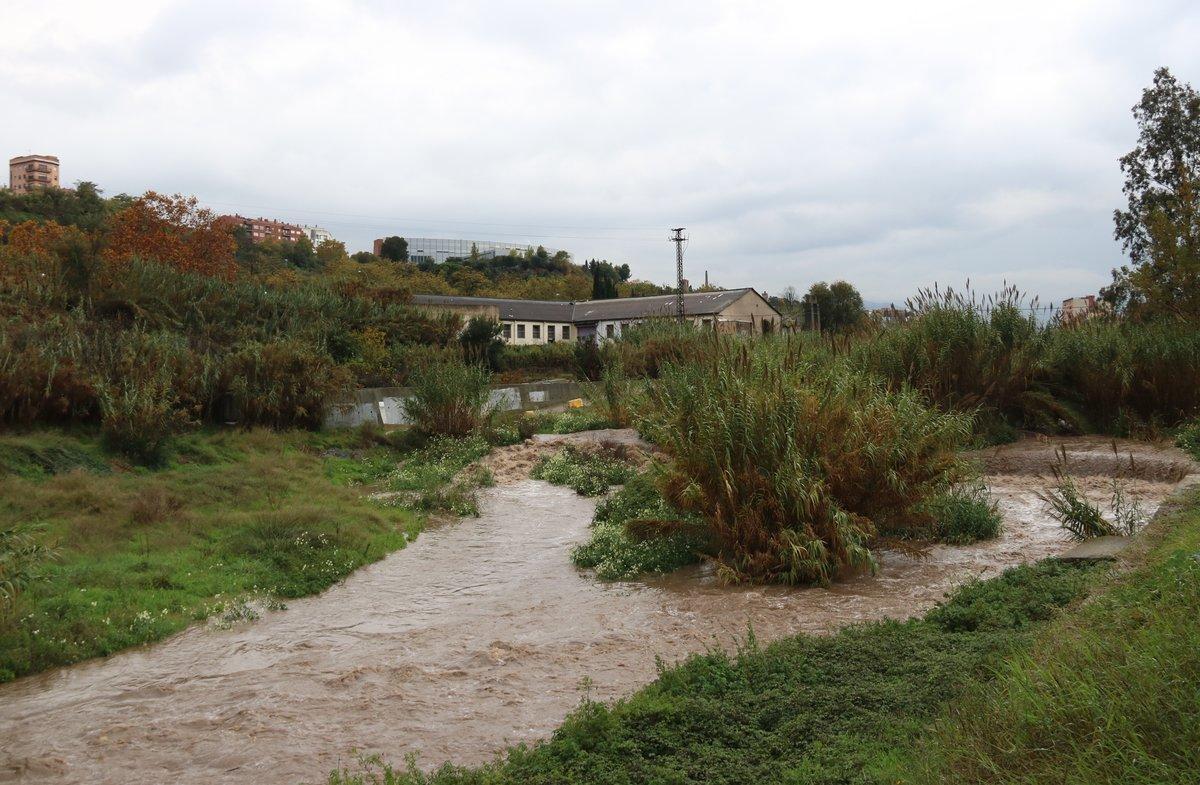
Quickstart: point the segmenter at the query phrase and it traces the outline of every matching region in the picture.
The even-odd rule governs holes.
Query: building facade
[[[505,342],[516,345],[542,344],[581,339],[594,339],[601,342],[621,337],[624,330],[637,323],[653,319],[677,318],[677,300],[675,295],[576,302],[547,301],[437,295],[413,295],[413,304],[426,308],[461,313],[464,319],[481,315],[497,320],[501,326],[501,335]],[[783,325],[782,315],[753,288],[686,294],[684,298],[684,318],[696,325],[722,332],[749,334],[766,334],[778,331]]]
[[[1086,319],[1106,311],[1106,303],[1098,301],[1096,295],[1086,295],[1063,300],[1060,315],[1061,320],[1065,322],[1072,322]]]
[[[295,242],[301,239],[309,239],[308,230],[302,226],[265,218],[249,218],[234,214],[220,217],[221,219],[246,229],[252,241],[261,242],[268,240],[275,240],[287,242]]]
[[[307,225],[303,227],[310,241],[314,248],[319,247],[323,242],[335,240],[332,235],[328,230],[318,226],[309,226]]]
[[[442,238],[405,237],[407,244],[409,260],[415,262],[431,262],[440,264],[451,258],[467,258],[471,256],[473,249],[479,258],[487,259],[507,255],[511,252],[522,253],[533,248],[528,244],[521,244],[481,240]],[[373,251],[377,256],[381,254],[384,237],[374,240]],[[556,249],[545,249],[551,255],[556,253]]]
[[[42,189],[60,187],[59,172],[59,160],[56,156],[44,155],[27,155],[11,158],[9,164],[9,188],[15,192],[26,193]]]

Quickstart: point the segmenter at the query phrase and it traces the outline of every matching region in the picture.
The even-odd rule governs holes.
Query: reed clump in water
[[[875,566],[869,545],[876,536],[909,530],[929,517],[922,505],[957,479],[964,470],[955,451],[970,432],[970,416],[929,408],[912,389],[887,390],[884,385],[840,362],[819,361],[800,343],[781,341],[752,344],[714,334],[692,363],[667,365],[649,393],[651,404],[642,428],[671,458],[661,486],[668,501],[682,511],[706,517],[720,548],[715,558],[725,579],[807,584],[822,583]]]

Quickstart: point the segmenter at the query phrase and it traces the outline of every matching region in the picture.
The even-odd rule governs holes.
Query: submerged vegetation
[[[555,454],[542,458],[534,468],[531,475],[534,479],[543,479],[553,484],[569,486],[582,496],[597,496],[608,490],[611,486],[625,483],[634,473],[632,463],[635,459],[627,448],[621,445],[600,444],[595,447],[568,445]]]
[[[594,516],[588,541],[572,549],[571,558],[577,566],[595,571],[595,576],[602,580],[626,580],[648,573],[663,573],[697,562],[710,548],[709,535],[703,519],[694,516],[686,517],[666,503],[655,484],[652,471],[644,471],[635,475],[613,494],[600,502]]]

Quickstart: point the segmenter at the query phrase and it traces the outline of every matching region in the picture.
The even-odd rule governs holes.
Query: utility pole
[[[677,314],[678,320],[682,323],[685,317],[684,300],[683,248],[687,238],[683,237],[684,227],[681,227],[670,230],[674,233],[670,239],[676,246],[677,276]]]

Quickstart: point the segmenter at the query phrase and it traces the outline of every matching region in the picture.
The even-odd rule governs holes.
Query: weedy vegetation
[[[670,506],[662,496],[655,484],[653,471],[647,470],[634,475],[619,489],[598,504],[591,526],[589,540],[572,549],[571,558],[578,567],[593,570],[597,578],[607,581],[628,580],[649,573],[663,573],[697,562],[711,550],[710,536],[704,520],[694,516],[686,516]]]
[[[531,473],[532,478],[570,487],[582,496],[597,496],[606,492],[611,486],[625,483],[635,473],[633,462],[637,459],[625,445],[603,444],[593,446],[568,445],[552,455],[541,458]]]

